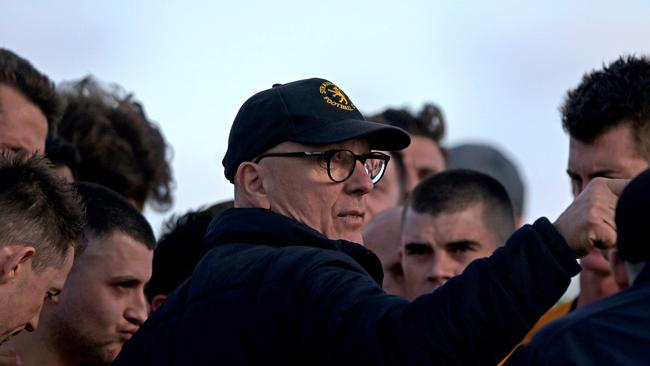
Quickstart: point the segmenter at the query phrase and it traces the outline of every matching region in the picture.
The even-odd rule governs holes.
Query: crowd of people
[[[650,222],[650,57],[624,56],[584,75],[578,86],[568,91],[559,112],[570,144],[567,171],[575,199],[553,223],[543,216],[530,224],[524,222],[525,188],[516,165],[498,149],[478,143],[448,147],[442,142],[448,124],[439,105],[425,104],[419,112],[392,108],[365,118],[342,88],[325,79],[315,78],[274,85],[245,100],[232,124],[223,163],[225,177],[233,184],[233,200],[215,203],[170,219],[158,240],[142,212],[146,203],[163,212],[172,206],[174,185],[168,147],[160,128],[146,114],[142,104],[116,84],[107,85],[89,76],[56,85],[24,58],[5,48],[0,51],[0,365],[300,365],[650,365],[650,317],[645,309],[650,305],[650,251],[644,231]],[[574,300],[559,302],[573,277],[580,273],[580,293]]]

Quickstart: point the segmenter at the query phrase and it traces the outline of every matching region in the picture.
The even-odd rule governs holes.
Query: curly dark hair
[[[436,105],[432,103],[425,103],[417,116],[405,108],[398,109],[392,108],[388,108],[378,114],[367,117],[369,121],[395,126],[403,129],[411,135],[426,137],[434,141],[438,146],[445,160],[447,156],[447,150],[440,145],[440,142],[444,136],[445,132],[445,119],[442,110]],[[391,151],[392,161],[397,168],[399,177],[400,189],[403,199],[407,196],[406,187],[406,177],[402,151]]]
[[[571,137],[586,143],[591,143],[599,136],[612,128],[626,123],[630,123],[637,150],[643,156],[650,158],[650,59],[646,56],[639,56],[629,55],[621,57],[608,65],[604,65],[602,70],[593,71],[584,75],[580,84],[575,89],[568,91],[565,102],[560,108],[563,126]]]
[[[58,166],[65,166],[69,168],[75,180],[78,175],[77,170],[81,159],[75,146],[71,143],[57,136],[50,136],[47,137],[45,147],[45,155],[55,167]]]
[[[0,84],[4,84],[10,86],[18,91],[39,108],[47,120],[49,134],[55,133],[62,107],[61,100],[56,92],[54,83],[46,76],[38,71],[30,62],[7,49],[0,48]]]
[[[173,182],[170,160],[171,151],[157,126],[147,119],[143,106],[132,98],[131,94],[124,95],[120,87],[116,85],[106,88],[93,78],[89,76],[77,82],[63,84],[60,88],[66,103],[59,130],[59,135],[76,146],[81,157],[81,161],[78,167],[78,176],[80,180],[95,182],[106,186],[135,202],[142,208],[145,202],[151,202],[154,209],[164,211],[171,207]]]
[[[442,111],[437,105],[430,103],[425,104],[417,115],[404,108],[400,109],[389,108],[375,115],[368,117],[368,120],[402,128],[411,135],[428,137],[437,143],[444,137],[445,129],[445,119]]]

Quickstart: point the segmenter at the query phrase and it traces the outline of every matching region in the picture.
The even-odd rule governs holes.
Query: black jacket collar
[[[309,227],[284,216],[266,209],[256,208],[233,208],[225,211],[215,217],[209,226],[204,243],[208,250],[220,245],[237,243],[262,244],[277,247],[300,246],[306,246],[324,249],[340,251],[350,256],[358,263],[381,285],[383,278],[383,272],[379,259],[362,245],[344,240],[331,240]]]

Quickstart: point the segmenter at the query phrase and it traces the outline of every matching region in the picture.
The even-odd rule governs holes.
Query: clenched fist
[[[595,247],[604,249],[613,247],[616,243],[616,226],[614,221],[616,204],[623,189],[629,181],[628,179],[618,179],[594,178],[571,204],[558,218],[554,223],[555,227],[563,237],[577,257],[583,257]]]

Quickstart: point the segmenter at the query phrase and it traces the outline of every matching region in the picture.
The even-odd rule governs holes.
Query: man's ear
[[[610,266],[612,269],[614,278],[617,284],[623,289],[628,288],[630,284],[628,273],[624,262],[616,249],[611,249],[608,254],[608,258]]]
[[[263,167],[252,162],[244,162],[239,165],[234,178],[240,201],[240,207],[248,207],[269,208],[270,204],[266,192],[264,185],[264,171]]]
[[[12,244],[1,247],[0,254],[2,263],[0,263],[0,283],[6,283],[12,281],[23,269],[24,271],[26,265],[31,266],[32,265],[30,259],[32,259],[36,252],[35,247],[20,245],[10,245]]]
[[[163,304],[167,297],[167,295],[163,294],[157,294],[152,298],[151,305],[151,310],[154,311],[155,311]]]

